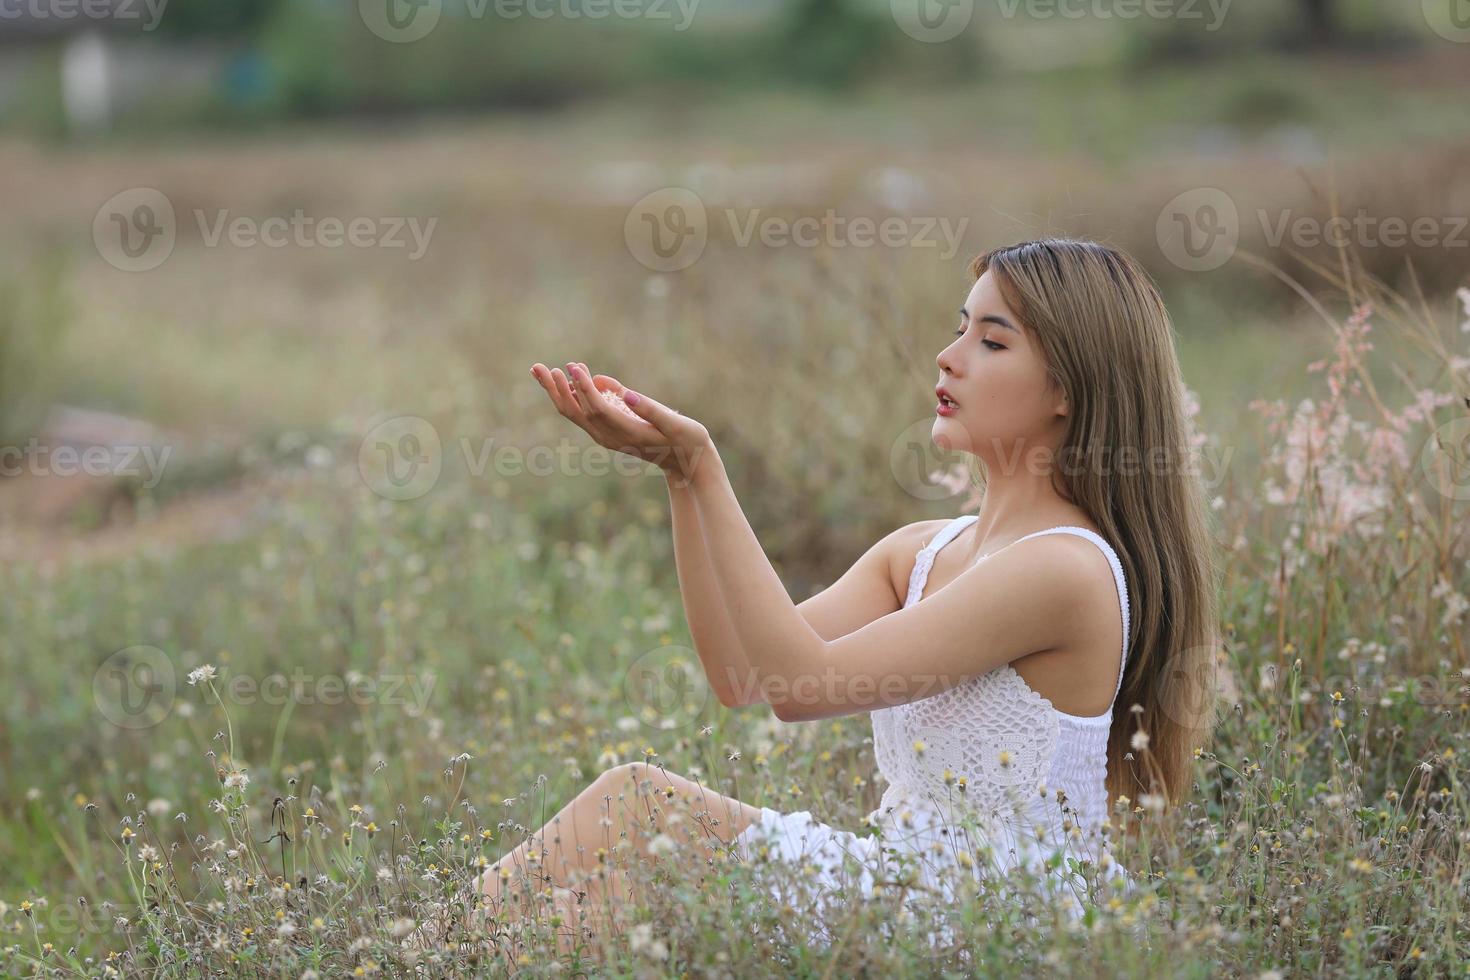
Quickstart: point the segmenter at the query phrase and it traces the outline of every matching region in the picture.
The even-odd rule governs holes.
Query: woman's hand
[[[615,378],[605,375],[592,376],[582,362],[568,363],[566,374],[560,369],[549,369],[538,362],[530,371],[547,392],[560,413],[586,431],[599,445],[656,464],[667,472],[690,480],[702,455],[712,448],[708,431],[702,424],[624,386]]]

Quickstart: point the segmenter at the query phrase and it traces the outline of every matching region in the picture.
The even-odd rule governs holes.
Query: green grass
[[[690,270],[656,277],[632,260],[621,239],[626,204],[588,199],[589,160],[816,160],[829,200],[851,191],[904,133],[947,137],[979,91],[956,87],[895,121],[895,102],[837,106],[812,98],[717,104],[695,122],[696,145],[654,128],[652,108],[380,138],[362,133],[55,154],[16,218],[71,247],[62,314],[36,321],[58,339],[54,388],[64,400],[148,418],[194,449],[139,508],[136,551],[106,560],[20,559],[0,564],[0,668],[10,691],[0,709],[0,974],[26,975],[38,958],[62,974],[96,974],[110,952],[124,974],[406,972],[398,926],[511,847],[610,765],[650,758],[732,796],[854,828],[879,799],[866,716],[788,726],[761,709],[724,710],[699,681],[692,649],[669,666],[698,710],[673,716],[629,676],[642,659],[687,644],[661,478],[469,471],[460,447],[567,448],[583,463],[588,440],[553,413],[525,368],[575,357],[647,390],[710,425],[748,517],[797,600],[833,581],[873,540],[902,523],[959,513],[962,500],[919,501],[901,488],[888,463],[896,439],[931,413],[929,392],[966,280],[961,264],[907,251],[741,249],[720,235]],[[1403,432],[1410,460],[1354,474],[1373,432],[1390,425],[1365,391],[1350,392],[1340,411],[1363,425],[1326,461],[1389,497],[1381,529],[1332,529],[1317,496],[1275,505],[1264,488],[1286,478],[1254,399],[1329,402],[1324,375],[1305,366],[1333,356],[1333,331],[1254,268],[1182,275],[1145,250],[1179,160],[1147,157],[1173,126],[1271,102],[1213,66],[1148,88],[1128,112],[1108,108],[1130,91],[1113,75],[1014,79],[986,88],[993,135],[955,164],[941,139],[908,164],[936,176],[981,168],[989,183],[940,182],[936,213],[992,215],[966,247],[1021,237],[1022,216],[1068,200],[1142,255],[1163,284],[1204,431],[1233,454],[1216,513],[1225,559],[1226,671],[1235,684],[1188,805],[1165,821],[1126,805],[1114,817],[1147,828],[1123,863],[1144,870],[1144,894],[1124,901],[1094,869],[1097,903],[1085,930],[1071,931],[997,893],[957,904],[965,952],[884,936],[900,922],[896,894],[835,922],[846,939],[830,951],[808,945],[811,909],[757,899],[766,870],[739,864],[634,866],[639,891],[618,939],[584,953],[612,975],[933,974],[939,965],[983,975],[1460,975],[1465,959],[1466,697],[1467,507],[1429,486],[1416,455],[1432,428],[1464,413],[1451,403]],[[188,240],[154,273],[122,275],[90,253],[91,188],[157,184],[184,207],[440,215],[433,250],[416,266],[386,254],[207,250]],[[1466,380],[1443,369],[1466,352],[1462,310],[1441,290],[1421,321],[1377,313],[1365,374],[1394,413],[1424,388],[1463,398]],[[383,416],[427,418],[445,446],[444,475],[423,497],[393,502],[374,493],[357,470],[363,434]],[[156,725],[128,728],[111,657],[132,649],[135,663],[165,663],[174,688]],[[1349,145],[1371,127],[1348,116],[1355,83],[1302,92],[1296,109]],[[248,495],[237,526],[181,532],[169,515],[220,490]],[[1095,166],[1086,119],[1118,127],[1113,148],[1139,169],[1128,185]],[[1296,202],[1299,190],[1233,157],[1224,172],[1269,200]],[[279,675],[313,685],[282,701],[227,692],[230,679]],[[555,972],[548,922],[520,937],[529,975]],[[364,702],[323,703],[320,685],[362,677],[380,685]],[[1377,120],[1379,140],[1433,135],[1395,112]],[[1333,282],[1303,278],[1337,319],[1347,312]],[[224,703],[186,677],[208,663]],[[1029,166],[995,169],[1000,137]],[[769,143],[735,137],[752,119],[769,122]],[[1427,96],[1422,111],[1452,123],[1461,111]],[[494,972],[493,962],[461,959],[440,968]]]

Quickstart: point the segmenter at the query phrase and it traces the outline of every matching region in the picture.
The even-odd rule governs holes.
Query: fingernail
[[[623,401],[630,406],[636,406],[642,397],[635,391],[631,389],[624,389]]]

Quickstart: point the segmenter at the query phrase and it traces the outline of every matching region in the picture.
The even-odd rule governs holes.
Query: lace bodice
[[[878,807],[867,818],[884,829],[907,823],[915,809],[949,822],[964,812],[991,826],[999,824],[1044,843],[1080,845],[1081,852],[1096,855],[1107,813],[1107,748],[1114,709],[1098,716],[1078,716],[1059,711],[1007,663],[929,697],[871,712],[877,766],[889,784]],[[1130,615],[1126,583],[1118,556],[1102,537],[1085,527],[1059,526],[1025,536],[1021,540],[1052,533],[1070,533],[1091,539],[1106,555],[1113,570],[1122,615],[1123,657],[1114,693],[1116,699],[1126,665]],[[916,557],[904,606],[920,601],[936,552],[979,517],[966,514],[947,525]]]

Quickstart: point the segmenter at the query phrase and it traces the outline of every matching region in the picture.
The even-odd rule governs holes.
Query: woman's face
[[[1035,347],[1020,320],[1007,305],[989,269],[975,283],[959,313],[956,337],[936,358],[941,374],[939,382],[954,402],[953,410],[937,411],[932,437],[941,448],[975,453],[991,465],[1017,465],[1038,444],[1056,450],[1063,433],[1067,400],[1059,388],[1049,388],[1047,370],[1040,350]]]

